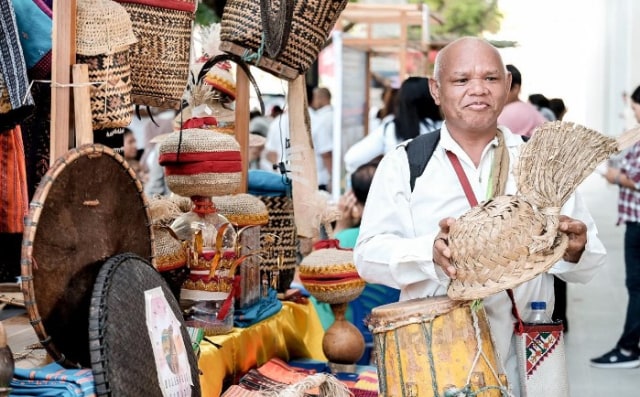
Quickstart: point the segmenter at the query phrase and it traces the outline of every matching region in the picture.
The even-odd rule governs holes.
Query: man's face
[[[453,44],[443,56],[439,73],[439,84],[434,80],[430,79],[430,87],[436,102],[440,107],[445,117],[449,130],[453,132],[466,132],[495,130],[497,126],[497,119],[505,104],[509,90],[511,79],[511,75],[507,74],[498,52],[487,44],[476,41],[463,42]]]

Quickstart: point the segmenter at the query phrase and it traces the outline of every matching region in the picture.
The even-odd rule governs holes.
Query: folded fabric
[[[282,303],[277,298],[276,290],[270,289],[267,297],[263,297],[254,304],[242,309],[236,309],[234,313],[234,326],[244,328],[259,322],[279,312],[282,307]]]
[[[52,46],[52,10],[43,0],[22,0],[13,2],[16,18],[17,26],[27,68],[31,69],[46,56],[50,53]]]
[[[0,233],[22,233],[24,229],[24,218],[28,212],[28,200],[26,167],[25,162],[25,154],[20,126],[16,126],[12,129],[0,134]]]
[[[43,367],[30,369],[16,368],[14,372],[14,378],[11,382],[11,396],[57,397],[96,397],[93,375],[90,369],[66,369],[56,363],[52,363]]]
[[[291,186],[290,180],[284,176],[273,172],[262,170],[248,170],[248,193],[257,196],[282,196],[287,195],[290,190]]]

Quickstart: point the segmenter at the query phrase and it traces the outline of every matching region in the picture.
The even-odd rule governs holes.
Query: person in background
[[[538,93],[529,95],[528,100],[530,103],[534,105],[547,121],[556,121],[557,119],[555,114],[550,108],[550,100],[542,94]]]
[[[525,102],[519,99],[521,90],[522,78],[519,70],[513,65],[509,64],[505,66],[511,77],[511,83],[505,106],[498,118],[498,124],[506,126],[514,133],[528,137],[530,138],[535,128],[547,121],[537,109],[535,106],[528,102]]]
[[[624,157],[620,158],[614,165],[610,164],[605,175],[606,181],[619,187],[618,210],[618,216],[617,225],[625,224],[624,243],[624,256],[626,277],[625,282],[629,296],[626,313],[626,317],[621,336],[613,349],[603,355],[590,360],[592,366],[600,368],[633,368],[640,367],[640,224],[640,141],[626,151]],[[631,95],[631,106],[637,122],[640,123],[640,85]]]
[[[371,108],[372,113],[369,119],[368,132],[373,131],[390,118],[392,118],[395,110],[397,99],[397,95],[399,91],[399,86],[387,85],[381,93],[382,106],[379,108]]]
[[[134,171],[137,177],[144,186],[148,180],[148,170],[145,164],[140,161],[143,150],[139,150],[137,147],[137,141],[132,130],[126,127],[123,136],[124,143],[123,146],[123,156],[128,164]]]
[[[331,104],[331,93],[329,89],[324,87],[316,87],[313,91],[310,111],[311,133],[316,159],[318,186],[320,190],[330,191],[331,185],[332,159],[333,157],[333,110]]]
[[[386,154],[378,166],[367,199],[354,252],[354,263],[361,277],[371,283],[379,283],[401,290],[400,301],[446,295],[450,280],[456,277],[456,270],[450,263],[451,252],[447,244],[449,229],[455,220],[470,209],[470,205],[447,152],[453,153],[460,161],[462,170],[468,177],[472,190],[481,202],[491,197],[492,174],[506,176],[506,188],[494,194],[514,194],[516,190],[515,178],[511,171],[517,162],[523,139],[497,122],[509,93],[511,76],[506,70],[498,50],[485,40],[474,37],[465,37],[449,43],[437,54],[430,89],[445,118],[440,130],[440,139],[422,175],[418,176],[412,191],[410,184],[407,152],[402,145]],[[571,242],[563,256],[549,271],[568,281],[587,283],[605,262],[605,250],[597,235],[597,230],[587,207],[574,193],[561,210],[559,231],[568,235]],[[506,373],[512,392],[517,397],[520,393],[514,337],[514,320],[511,301],[506,292],[499,292],[483,299],[496,352]],[[512,289],[520,312],[524,314],[526,305],[532,301],[547,301],[549,314],[553,309],[553,276],[546,272]],[[509,158],[509,164],[494,170],[493,160],[498,150]],[[408,350],[412,346],[400,346]]]
[[[567,111],[567,109],[563,100],[564,99],[558,98],[553,98],[549,100],[549,107],[554,114],[556,119],[562,121]]]
[[[349,173],[353,172],[357,167],[370,161],[392,150],[400,143],[408,139],[414,138],[421,134],[433,131],[439,128],[442,122],[440,110],[429,93],[428,79],[424,77],[409,77],[402,84],[398,93],[394,115],[390,117],[374,131],[350,147],[344,155],[345,170]]]

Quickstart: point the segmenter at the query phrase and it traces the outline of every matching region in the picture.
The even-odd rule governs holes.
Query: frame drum
[[[55,162],[42,179],[30,204],[29,214],[25,219],[21,266],[21,278],[26,310],[40,342],[55,361],[67,367],[90,367],[88,339],[89,308],[93,287],[101,265],[109,258],[119,253],[130,252],[148,260],[153,256],[151,219],[141,183],[124,159],[110,148],[97,144],[89,144],[71,150]]]

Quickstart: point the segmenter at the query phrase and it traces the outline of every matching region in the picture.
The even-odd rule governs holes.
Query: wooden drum
[[[454,301],[445,296],[429,298],[416,299],[384,305],[373,309],[369,325],[373,335],[378,373],[380,395],[391,397],[453,396],[462,395],[494,396],[501,397],[501,389],[506,390],[506,378],[498,373],[499,369],[484,308],[472,308],[470,301]]]
[[[147,202],[140,182],[133,171],[123,158],[108,147],[97,144],[89,144],[69,151],[55,162],[42,179],[30,204],[29,214],[26,218],[22,245],[21,278],[26,310],[39,340],[53,359],[68,367],[89,367],[91,362],[88,343],[89,309],[94,283],[104,261],[117,254],[129,252],[148,260],[153,257],[151,221]]]

